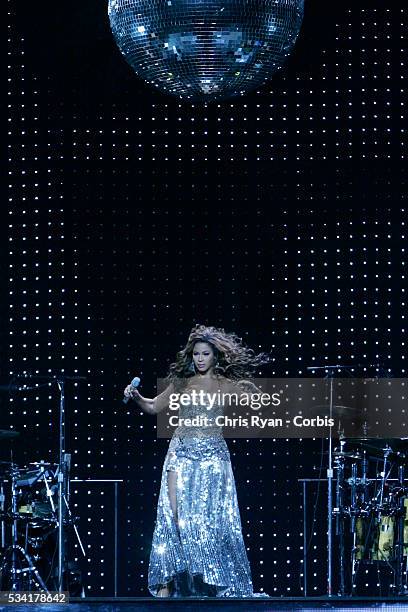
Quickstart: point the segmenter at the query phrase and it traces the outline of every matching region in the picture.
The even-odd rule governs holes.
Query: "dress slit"
[[[172,513],[174,522],[177,529],[178,529],[178,520],[179,516],[178,507],[177,500],[178,502],[177,489],[177,470],[166,469],[167,477],[167,492]],[[170,481],[170,474],[176,474],[171,479],[171,484]]]

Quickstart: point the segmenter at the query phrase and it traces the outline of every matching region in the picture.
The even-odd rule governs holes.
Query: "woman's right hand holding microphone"
[[[137,389],[140,383],[140,379],[139,377],[135,377],[127,387],[125,388],[124,393],[124,397],[123,401],[124,403],[128,403],[129,399],[133,399],[134,400],[142,397]]]

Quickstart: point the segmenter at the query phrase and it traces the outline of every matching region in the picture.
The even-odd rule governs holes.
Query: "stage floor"
[[[265,612],[281,610],[312,610],[334,609],[338,612],[345,612],[372,609],[378,609],[385,611],[401,610],[403,608],[408,608],[408,598],[379,599],[375,598],[334,598],[321,597],[319,598],[271,598],[239,599],[229,600],[217,598],[180,598],[176,599],[142,598],[90,598],[82,599],[72,598],[70,604],[26,605],[0,605],[0,610],[7,612],[41,612],[45,611],[50,612],[146,612],[152,611],[157,612],[201,612],[216,611],[231,612],[237,610],[241,612]]]

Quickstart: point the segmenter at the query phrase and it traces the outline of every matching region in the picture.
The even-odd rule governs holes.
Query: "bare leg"
[[[177,480],[177,472],[169,470],[167,471],[168,479],[168,494],[173,515],[176,525],[178,520],[177,507],[177,496],[176,492]],[[170,593],[169,585],[163,585],[159,590],[157,596],[160,597],[169,597]]]
[[[168,586],[165,586],[159,589],[157,596],[160,597],[168,597],[169,595],[169,590]]]
[[[177,527],[178,525],[177,499],[177,489],[176,491],[177,483],[177,472],[173,471],[167,471],[168,477],[168,493],[171,507],[176,525]]]

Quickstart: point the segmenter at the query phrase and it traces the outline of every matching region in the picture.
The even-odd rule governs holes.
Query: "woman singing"
[[[148,587],[153,596],[160,597],[200,596],[223,597],[255,597],[243,536],[234,478],[228,448],[220,428],[212,428],[210,435],[202,435],[202,431],[192,432],[192,428],[181,425],[176,429],[170,442],[163,466],[160,490],[148,572]],[[165,391],[153,399],[144,398],[137,390],[129,385],[124,392],[126,397],[131,397],[144,412],[154,415],[168,407],[171,394],[204,391],[199,397],[208,397],[208,393],[229,393],[251,389],[251,383],[244,379],[254,374],[257,368],[270,360],[268,354],[263,353],[256,355],[254,351],[243,346],[239,337],[220,328],[197,325],[190,333],[186,346],[177,355],[167,377],[169,384]],[[179,407],[179,417],[191,417],[208,414],[208,403],[192,403]],[[217,406],[218,412],[222,414],[223,406]]]

